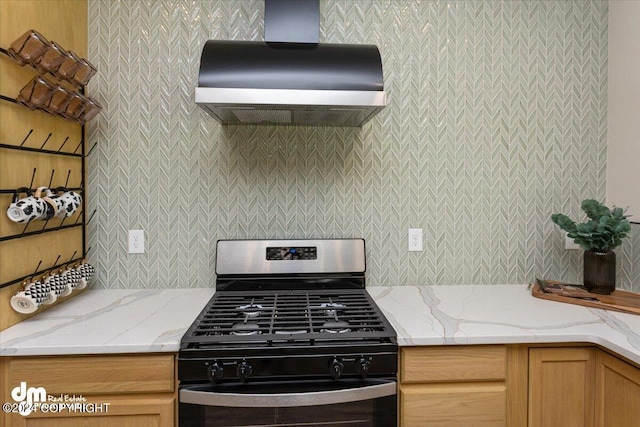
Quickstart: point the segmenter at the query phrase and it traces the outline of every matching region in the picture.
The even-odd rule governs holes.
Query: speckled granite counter
[[[598,344],[640,364],[640,316],[588,308],[533,298],[525,285],[456,285],[452,286],[433,286],[371,287],[367,288],[397,331],[399,345],[417,345],[585,342]],[[0,356],[125,353],[148,352],[174,352],[178,350],[180,338],[213,294],[213,289],[157,289],[153,290],[91,290],[0,333]]]

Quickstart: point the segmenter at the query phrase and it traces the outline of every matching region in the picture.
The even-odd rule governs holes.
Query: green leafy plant
[[[581,209],[586,213],[589,220],[583,223],[577,224],[567,216],[562,214],[552,214],[551,221],[557,225],[566,232],[569,237],[584,250],[591,250],[603,252],[613,249],[621,245],[623,238],[628,236],[631,227],[624,209],[617,207],[610,209],[594,199],[587,199],[582,202]]]

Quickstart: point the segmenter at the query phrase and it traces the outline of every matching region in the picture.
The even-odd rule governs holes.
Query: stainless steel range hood
[[[272,37],[263,42],[209,40],[205,44],[202,52],[198,85],[195,91],[195,102],[223,124],[254,124],[271,123],[346,126],[360,126],[369,120],[386,105],[381,58],[377,47],[372,45],[330,44],[309,43],[307,38],[302,42],[292,42],[291,34],[298,38],[300,28],[296,27],[283,36]],[[308,27],[303,18],[288,16],[287,22]],[[265,15],[265,34],[269,34],[269,18],[275,14],[267,9]],[[296,4],[317,4],[317,0],[295,0]],[[286,2],[286,0],[267,0],[267,8],[272,4]],[[284,9],[290,12],[292,3],[287,3]],[[279,8],[278,14],[281,24],[282,18]]]

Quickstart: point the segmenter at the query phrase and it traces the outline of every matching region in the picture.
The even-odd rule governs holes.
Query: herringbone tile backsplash
[[[581,280],[581,251],[565,251],[563,234],[548,218],[556,211],[579,217],[582,198],[605,198],[607,94],[607,33],[608,7],[606,1],[499,1],[321,0],[321,42],[378,44],[383,60],[389,107],[362,128],[270,126],[221,126],[194,104],[200,53],[206,39],[262,40],[263,36],[263,1],[89,0],[90,57],[100,72],[90,84],[90,94],[101,102],[105,111],[91,124],[89,141],[98,145],[88,160],[89,206],[98,212],[89,227],[91,261],[97,265],[97,287],[205,287],[214,284],[215,240],[230,238],[304,238],[365,237],[369,285],[526,283],[536,276],[572,281]],[[635,237],[619,251],[619,287],[640,289],[640,234],[635,226]],[[147,253],[140,255],[126,254],[127,229],[145,229]],[[407,228],[423,228],[424,252],[407,252]]]

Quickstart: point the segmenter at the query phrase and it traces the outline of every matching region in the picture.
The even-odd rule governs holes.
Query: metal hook
[[[49,271],[53,271],[57,266],[57,264],[61,256],[61,254],[60,253],[53,264],[53,265],[49,270]]]
[[[34,181],[37,168],[34,167],[31,180],[29,188],[33,188],[33,185]]]
[[[92,147],[91,147],[89,151],[85,156],[85,158],[89,156],[97,145],[97,141],[96,143],[94,143]]]
[[[65,186],[65,190],[68,185],[69,179],[71,173],[71,169],[69,169],[68,172],[67,177],[65,182]]]
[[[0,95],[0,99],[17,104],[19,104],[17,100],[13,98],[7,97],[3,95]]]
[[[33,277],[35,277],[37,274],[41,264],[42,264],[42,260],[40,260],[34,272],[31,276],[28,277],[28,280],[31,281]]]
[[[62,149],[66,143],[69,139],[69,136],[67,136],[63,142],[62,144],[57,151],[60,152],[61,152]]]
[[[75,154],[77,151],[82,145],[83,141],[81,140],[78,145],[74,150],[73,153]]]
[[[57,268],[57,264],[61,256],[61,254],[59,254],[51,267],[42,271],[42,275],[43,279],[48,275],[51,275],[56,268]]]
[[[97,211],[97,209],[94,209],[94,210],[91,214],[88,220],[85,224],[86,225],[88,225],[90,223]]]
[[[79,222],[83,217],[83,215],[78,215],[74,223],[74,225],[77,225]],[[86,226],[86,223],[85,224]]]
[[[51,174],[49,183],[48,187],[50,188],[52,184],[53,178],[54,177],[55,169],[52,169],[52,173]]]
[[[33,132],[35,130],[31,129],[28,133],[27,135],[23,140],[19,147],[22,147]]]
[[[52,133],[49,133],[49,134],[40,148],[41,150],[45,148],[44,147],[52,135]]]

